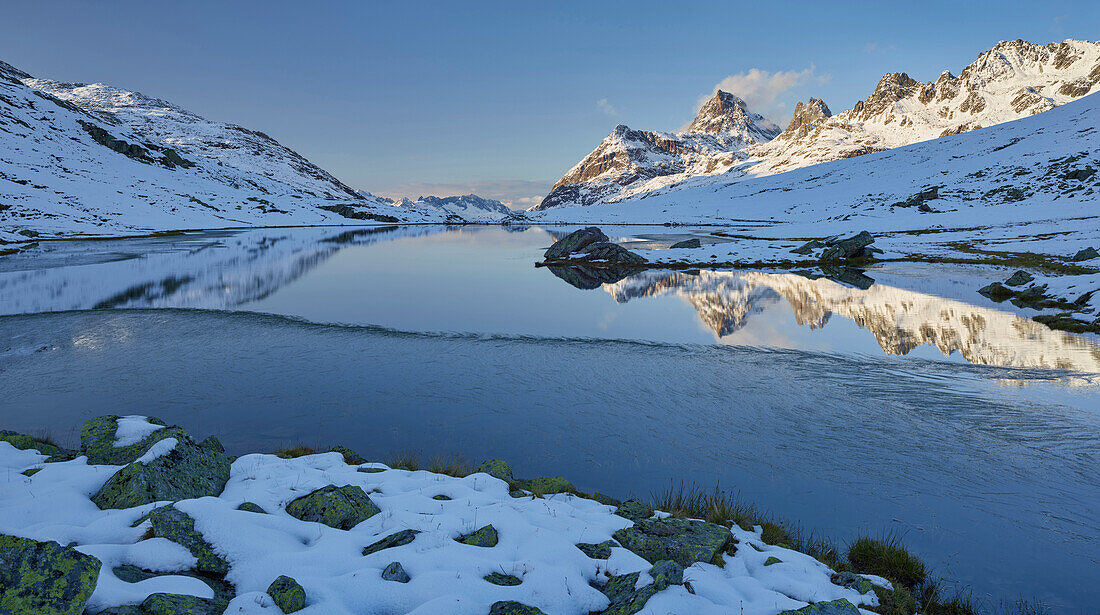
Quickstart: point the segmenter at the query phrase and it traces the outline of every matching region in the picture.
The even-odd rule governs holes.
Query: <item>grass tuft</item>
[[[309,455],[316,454],[316,450],[304,445],[294,445],[296,446],[285,447],[274,451],[274,454],[280,458],[285,459],[290,459]]]
[[[908,552],[902,545],[900,536],[894,533],[888,533],[879,538],[861,537],[849,545],[848,552],[849,563],[856,572],[881,576],[898,583],[910,589],[915,589],[924,584],[927,578],[926,566],[916,557]]]
[[[418,454],[412,451],[406,450],[396,452],[389,456],[384,463],[391,468],[396,469],[400,469],[410,471],[416,471],[421,469]]]
[[[474,466],[459,454],[452,454],[450,455],[440,455],[433,458],[428,465],[428,470],[432,472],[459,478],[467,476],[474,472]]]

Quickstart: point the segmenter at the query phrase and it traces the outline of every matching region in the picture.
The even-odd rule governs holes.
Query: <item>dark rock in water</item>
[[[1076,262],[1100,258],[1100,253],[1093,246],[1079,251],[1070,259]]]
[[[1008,286],[1020,286],[1034,281],[1035,277],[1023,270],[1018,270],[1003,283]]]
[[[831,582],[842,587],[854,589],[861,594],[866,594],[873,591],[873,584],[868,580],[851,572],[844,571],[832,574],[830,578]]]
[[[514,484],[521,489],[528,491],[536,495],[542,495],[558,493],[575,493],[576,489],[566,478],[559,476],[555,477],[541,477],[534,479],[515,479]]]
[[[792,253],[803,255],[810,255],[814,250],[825,247],[826,243],[816,240],[811,240],[798,247],[791,250]]]
[[[994,282],[976,291],[983,295],[998,303],[1002,302],[1014,296],[1015,292],[998,282]]]
[[[387,536],[364,548],[362,555],[366,556],[385,549],[392,548],[409,544],[414,540],[419,531],[416,530],[406,529]]]
[[[130,463],[114,474],[91,499],[102,509],[128,508],[156,501],[174,501],[199,497],[220,495],[229,479],[231,465],[225,454],[211,447],[196,445],[183,431],[171,435],[178,441],[170,451],[146,462],[136,461]],[[157,430],[168,433],[172,430]]]
[[[699,238],[693,238],[686,240],[675,243],[670,246],[670,249],[678,249],[697,248],[701,247],[701,242]]]
[[[164,538],[181,545],[189,551],[197,560],[196,570],[218,574],[226,574],[229,570],[228,562],[214,551],[212,547],[195,528],[194,520],[190,516],[171,505],[153,509],[147,516],[151,526],[151,532],[154,537]]]
[[[839,599],[831,602],[820,602],[795,610],[782,611],[779,615],[859,615],[860,612],[858,608],[845,599]]]
[[[827,242],[827,246],[818,257],[823,261],[858,258],[866,258],[872,256],[873,252],[867,248],[874,242],[874,238],[868,231],[862,231],[856,235],[848,238]]]
[[[862,290],[866,290],[874,284],[874,280],[865,274],[863,270],[857,268],[822,265],[821,268],[823,274],[829,279],[858,288]]]
[[[545,615],[545,613],[538,608],[515,601],[500,601],[491,605],[491,607],[489,615]]]
[[[457,537],[454,541],[464,544],[480,547],[492,547],[498,545],[498,533],[494,526],[488,525],[479,529],[474,532]]]
[[[579,543],[575,545],[590,558],[595,559],[601,559],[605,560],[610,558],[611,552],[611,548],[619,546],[611,540],[607,540],[600,543]]]
[[[608,242],[609,238],[597,227],[589,227],[573,232],[553,244],[544,254],[545,260],[555,260],[562,259],[594,243]]]
[[[96,586],[101,566],[99,559],[52,541],[42,542],[0,534],[0,613],[21,613],[41,615],[79,615]]]
[[[148,596],[141,604],[142,611],[147,615],[222,615],[228,607],[228,602],[215,599],[206,599],[185,595],[162,593],[156,593]]]
[[[485,581],[495,585],[504,586],[516,586],[521,584],[522,580],[516,576],[497,572],[493,572],[483,577]]]
[[[360,465],[368,462],[366,459],[351,449],[338,445],[330,448],[329,452],[336,452],[341,454],[348,465]]]
[[[306,594],[304,588],[293,578],[281,575],[272,582],[266,592],[283,612],[289,614],[303,609],[306,605]]]
[[[348,530],[381,511],[363,490],[361,487],[349,485],[339,487],[329,485],[289,502],[286,508],[287,514],[304,521],[318,522],[337,529]]]
[[[513,480],[513,474],[509,464],[502,460],[487,460],[482,463],[476,468],[475,472],[481,472],[486,473],[494,477],[508,482]]]
[[[649,574],[654,580],[654,584],[658,591],[664,590],[671,585],[683,585],[683,579],[684,567],[678,563],[673,561],[664,560],[658,562],[650,569]]]
[[[382,579],[402,583],[408,583],[411,579],[411,578],[400,563],[395,561],[386,566],[381,575]]]
[[[584,290],[590,290],[598,288],[605,284],[611,284],[619,281],[633,274],[637,273],[637,269],[633,267],[617,266],[608,267],[604,266],[597,267],[593,266],[573,265],[568,266],[552,265],[548,268],[554,275],[575,287]]]
[[[137,583],[148,579],[166,576],[187,576],[198,580],[209,586],[214,593],[214,599],[228,601],[234,598],[236,594],[235,589],[232,584],[226,581],[218,575],[208,574],[191,571],[156,572],[143,569],[133,565],[122,565],[112,569],[112,573],[120,580],[129,583]]]
[[[729,529],[719,525],[697,520],[671,519],[637,521],[634,526],[617,531],[612,535],[621,545],[653,563],[663,560],[672,560],[686,567],[697,561],[712,562],[725,548],[732,538]]]
[[[654,511],[652,507],[634,500],[630,500],[623,503],[616,509],[615,514],[625,518],[636,523],[653,517]]]
[[[603,242],[599,243],[593,243],[582,249],[577,257],[587,261],[604,261],[612,263],[625,264],[638,264],[647,263],[646,259],[628,250],[617,244],[608,242]]]
[[[257,504],[250,502],[246,501],[237,507],[237,510],[250,512],[263,514],[267,514],[265,510]]]

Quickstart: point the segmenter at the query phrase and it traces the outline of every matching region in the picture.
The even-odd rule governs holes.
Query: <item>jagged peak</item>
[[[749,109],[745,101],[732,93],[722,90],[716,90],[714,94],[701,106],[696,116],[686,129],[687,133],[711,134],[736,133],[746,140],[753,141],[766,141],[775,137],[780,131],[779,127]]]
[[[801,138],[806,135],[820,122],[832,116],[832,112],[823,100],[815,98],[810,98],[805,102],[797,102],[791,121],[783,132],[776,138],[793,139]]]

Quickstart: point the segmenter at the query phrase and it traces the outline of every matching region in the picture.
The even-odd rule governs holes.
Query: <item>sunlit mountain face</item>
[[[703,323],[723,342],[750,325],[757,315],[786,303],[798,324],[811,329],[823,329],[835,315],[850,320],[873,335],[884,352],[891,355],[905,355],[922,346],[932,346],[947,356],[957,352],[971,364],[1058,369],[1100,373],[1100,343],[1090,337],[1054,330],[1015,313],[973,305],[964,302],[877,283],[864,290],[824,278],[814,279],[796,274],[710,271],[686,272],[642,272],[602,287],[620,304],[643,297],[678,296],[694,307]]]

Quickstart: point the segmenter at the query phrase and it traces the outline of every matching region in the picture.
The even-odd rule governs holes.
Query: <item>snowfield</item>
[[[496,601],[518,601],[549,614],[586,614],[608,608],[608,597],[598,589],[611,576],[639,571],[638,588],[650,583],[651,563],[627,549],[615,546],[607,559],[591,558],[574,545],[612,540],[612,534],[633,522],[614,513],[615,507],[563,493],[540,497],[510,493],[508,483],[483,472],[459,478],[426,472],[391,469],[375,462],[351,466],[339,452],[288,459],[262,454],[245,455],[233,461],[228,482],[219,496],[181,500],[173,505],[194,520],[194,529],[230,567],[224,579],[236,588],[226,613],[281,613],[265,590],[280,574],[294,578],[306,591],[306,614],[435,613],[485,615]],[[197,559],[187,548],[164,538],[144,538],[150,523],[144,516],[163,502],[116,510],[101,510],[89,499],[121,466],[89,465],[85,456],[45,464],[46,456],[0,440],[0,533],[71,545],[103,563],[88,605],[89,613],[141,601],[151,593],[164,592],[212,598],[212,588],[196,577],[173,574],[195,568]],[[750,532],[735,526],[729,530],[737,543],[736,555],[723,554],[724,567],[698,561],[684,570],[682,584],[672,584],[653,595],[641,613],[774,614],[816,602],[846,599],[853,604],[877,605],[876,594],[832,584],[830,568],[805,554],[762,542],[760,527]],[[347,531],[296,518],[286,512],[287,503],[328,485],[361,487],[381,510]],[[493,547],[462,544],[456,538],[487,525],[495,527],[500,539]],[[363,555],[363,548],[404,529],[417,531],[411,542]],[[127,565],[158,574],[132,583],[118,578],[114,569]],[[405,583],[383,578],[383,569],[397,560],[410,578]],[[483,579],[493,573],[515,576],[520,584],[498,586]],[[146,457],[161,455],[177,443],[171,438],[153,444]],[[127,436],[140,432],[140,417],[124,417]],[[265,513],[237,509],[245,501],[259,506]]]

